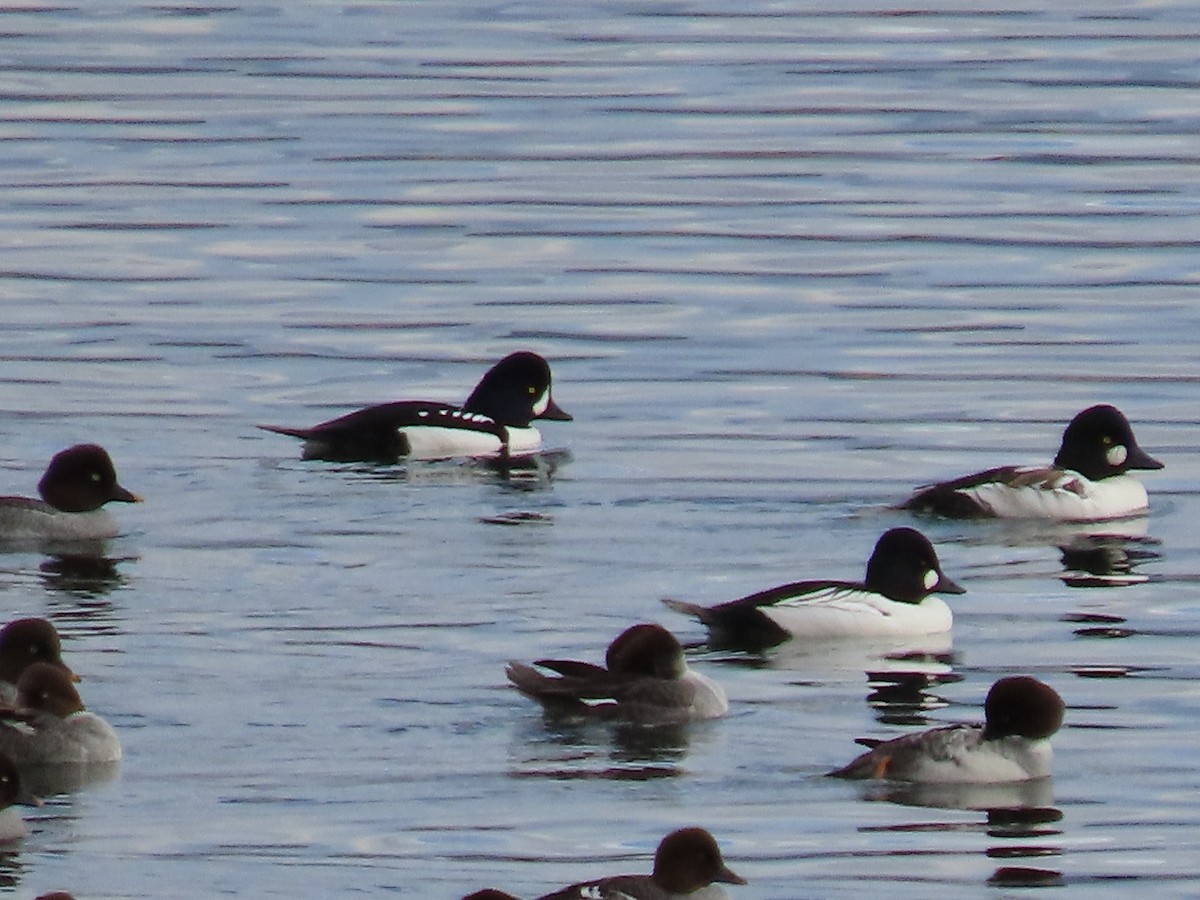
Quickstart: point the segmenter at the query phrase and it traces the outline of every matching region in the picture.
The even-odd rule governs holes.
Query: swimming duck
[[[114,518],[101,507],[110,502],[140,503],[140,498],[119,484],[111,458],[101,446],[83,443],[61,451],[52,458],[38,486],[41,500],[16,496],[0,497],[0,541],[40,539],[72,541],[83,540],[103,540],[117,536],[119,528]]]
[[[548,676],[523,663],[511,660],[506,669],[507,677],[518,690],[545,706],[549,711],[586,714],[644,724],[663,724],[715,718],[727,713],[728,703],[724,692],[717,683],[687,666],[681,645],[667,629],[655,624],[638,624],[627,629],[611,642],[607,650],[605,666],[570,660],[537,660],[534,665],[558,673],[558,677]]]
[[[1081,411],[1066,427],[1059,450],[1051,466],[1004,466],[920,488],[900,508],[955,518],[991,517],[1004,518],[1036,518],[1070,522],[1092,522],[1136,516],[1148,511],[1148,498],[1144,486],[1128,471],[1161,469],[1164,465],[1141,449],[1125,416],[1112,405],[1097,405]]]
[[[367,407],[307,429],[268,425],[259,428],[304,440],[303,458],[342,462],[357,461],[392,463],[402,459],[428,460],[454,458],[508,458],[536,453],[541,447],[541,433],[529,423],[535,419],[571,421],[572,417],[555,404],[551,392],[551,373],[547,361],[535,353],[522,351],[511,354],[492,366],[462,406],[430,401],[400,401]]]
[[[35,662],[26,668],[18,683],[16,706],[0,712],[0,750],[20,766],[63,764],[111,763],[121,759],[122,752],[118,738],[112,727],[100,717],[86,710],[78,693],[63,668],[44,662]]]
[[[886,741],[860,740],[872,749],[829,775],[854,779],[884,779],[928,783],[988,783],[1017,782],[1049,776],[1053,752],[1048,739],[1060,728],[1064,714],[1064,702],[1054,689],[1031,676],[1008,676],[995,681],[985,700],[985,724],[963,724],[940,727]]]
[[[745,880],[728,868],[712,835],[703,828],[693,827],[676,830],[664,837],[657,848],[652,874],[611,876],[578,883],[542,896],[537,900],[718,900],[728,895],[714,883],[745,884]],[[490,889],[470,895],[463,900],[516,900],[510,895]]]
[[[864,581],[809,580],[782,585],[710,608],[674,599],[663,599],[671,609],[696,617],[708,628],[715,644],[753,648],[772,647],[790,638],[817,639],[933,634],[950,631],[953,617],[948,605],[933,594],[962,594],[966,591],[942,572],[936,552],[926,537],[913,529],[904,527],[889,529],[879,538],[868,562]]]

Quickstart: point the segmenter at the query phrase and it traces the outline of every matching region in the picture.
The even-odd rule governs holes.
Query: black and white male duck
[[[935,550],[924,534],[904,526],[886,531],[875,544],[862,581],[810,580],[784,584],[709,608],[670,598],[662,602],[677,611],[694,616],[709,629],[713,644],[754,649],[770,648],[791,638],[809,640],[853,638],[885,638],[946,633],[953,627],[950,607],[935,594],[961,594],[966,591],[943,573]]]
[[[356,461],[390,463],[404,459],[429,460],[456,458],[501,459],[533,455],[541,449],[541,433],[530,423],[536,419],[571,421],[572,417],[556,404],[551,394],[551,370],[545,359],[533,352],[521,351],[508,355],[490,368],[461,407],[443,402],[408,400],[370,406],[309,428],[263,425],[262,429],[304,440],[302,458],[342,462]]]
[[[1148,495],[1141,482],[1128,473],[1132,470],[1157,470],[1164,465],[1139,447],[1127,418],[1113,405],[1097,405],[1079,412],[1066,427],[1059,450],[1051,466],[1001,466],[967,476],[922,487],[899,506],[904,509],[954,518],[1027,518],[1066,522],[1093,522],[1139,516],[1148,510]]]

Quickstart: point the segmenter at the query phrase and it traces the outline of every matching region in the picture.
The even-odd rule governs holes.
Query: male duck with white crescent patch
[[[1164,465],[1141,449],[1125,416],[1112,405],[1099,405],[1083,410],[1069,423],[1052,466],[1037,467],[1005,466],[921,488],[900,508],[955,518],[991,517],[1004,518],[1035,518],[1066,522],[1090,522],[1126,518],[1144,514],[1149,507],[1145,487],[1127,472],[1134,469],[1149,470],[1161,469]]]
[[[505,671],[513,685],[524,694],[542,704],[548,712],[585,715],[647,725],[676,724],[719,717],[728,711],[726,694],[715,681],[689,668],[678,640],[666,628],[653,624],[638,624],[627,629],[611,642],[607,650],[605,666],[572,660],[537,660],[534,665],[557,673],[558,677],[548,676],[523,663],[511,660]]]
[[[0,497],[0,541],[50,540],[55,541],[97,541],[116,537],[120,531],[116,520],[102,507],[109,502],[140,503],[140,498],[119,484],[111,458],[101,446],[84,444],[68,448],[54,455],[38,485],[40,499],[16,496]]]
[[[541,434],[530,424],[533,419],[572,421],[572,417],[555,404],[551,392],[551,373],[547,361],[535,353],[520,350],[499,361],[485,375],[461,407],[433,401],[400,401],[367,407],[307,429],[268,425],[259,428],[304,440],[302,458],[341,462],[370,462],[393,463],[402,459],[429,460],[456,458],[508,458],[533,455],[541,449]]]
[[[1048,739],[1058,731],[1063,719],[1065,705],[1055,689],[1030,676],[1008,676],[995,681],[985,699],[985,723],[946,726],[885,741],[859,740],[872,749],[829,775],[853,779],[885,779],[922,783],[1009,783],[1048,777],[1053,753]]]
[[[785,584],[710,608],[672,599],[662,601],[671,608],[699,619],[709,630],[712,644],[759,649],[774,646],[790,638],[805,639],[870,638],[944,633],[952,628],[952,614],[947,604],[933,594],[962,594],[966,591],[942,572],[936,552],[926,537],[912,528],[893,528],[881,535],[870,557],[863,582],[812,580]]]
[[[537,900],[724,900],[729,896],[717,883],[742,885],[747,882],[726,865],[715,839],[704,828],[693,827],[676,830],[663,838],[656,851],[652,874],[611,876],[578,883],[542,896]],[[465,900],[516,900],[510,895],[491,889],[470,894]]]

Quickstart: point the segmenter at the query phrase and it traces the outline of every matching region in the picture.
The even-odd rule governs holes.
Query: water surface
[[[68,887],[81,897],[460,895],[489,883],[528,897],[600,872],[646,871],[659,837],[682,824],[704,824],[748,883],[735,898],[1003,896],[1032,884],[1083,896],[1198,893],[1195,728],[1200,696],[1196,452],[1197,17],[1187,4],[988,4],[430,3],[152,5],[108,1],[83,5],[22,5],[0,14],[0,161],[8,186],[0,217],[2,491],[30,494],[52,452],[85,439],[104,443],[144,505],[115,510],[128,531],[95,561],[17,547],[0,556],[6,615],[51,615],[62,632],[86,702],[118,727],[128,755],[117,777],[27,811],[32,833],[0,861],[0,890],[21,897]],[[912,519],[884,508],[918,483],[1005,462],[1048,461],[1071,414],[1097,401],[1120,405],[1165,471],[1147,474],[1153,512],[1129,529],[1130,585],[1097,587],[1062,560],[1072,531],[1003,524],[924,522],[949,574],[964,585],[951,648],[938,647],[918,691],[893,687],[867,648],[789,648],[760,659],[697,649],[693,664],[724,683],[734,709],[727,720],[665,734],[552,725],[503,682],[507,658],[593,658],[628,623],[659,620],[695,644],[703,631],[658,604],[668,594],[711,604],[799,577],[856,577],[881,531]],[[358,406],[407,397],[461,400],[492,361],[519,347],[547,355],[572,424],[546,423],[547,442],[571,454],[550,476],[508,482],[456,465],[386,468],[301,462],[295,442],[254,430],[255,423],[312,424]],[[855,754],[853,741],[976,716],[990,682],[1018,670],[1049,680],[1069,703],[1052,784],[998,791],[924,792],[857,787],[820,777]]]

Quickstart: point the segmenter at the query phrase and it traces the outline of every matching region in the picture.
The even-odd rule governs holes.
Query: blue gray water
[[[65,887],[81,898],[405,896],[448,899],[489,884],[529,897],[594,873],[647,870],[658,838],[684,823],[709,827],[747,884],[733,898],[1029,896],[1011,884],[1057,885],[1055,897],[1200,894],[1200,735],[1197,328],[1199,18],[1192,3],[989,3],[423,2],[152,4],[99,0],[85,4],[21,4],[0,11],[0,304],[0,492],[30,493],[51,453],[83,439],[103,443],[144,505],[115,509],[127,532],[89,565],[28,549],[0,554],[4,614],[54,617],[87,704],[117,726],[128,754],[118,777],[28,810],[31,835],[0,858],[0,892],[23,898]],[[998,463],[1048,461],[1071,414],[1097,401],[1120,405],[1165,470],[1147,475],[1153,513],[1134,530],[1131,585],[1086,588],[1064,568],[1059,529],[925,522],[949,574],[968,588],[931,687],[918,694],[891,691],[867,652],[777,653],[762,661],[698,650],[692,663],[726,685],[730,718],[669,736],[553,727],[503,683],[504,660],[558,655],[592,659],[628,623],[659,620],[693,643],[703,631],[659,605],[663,595],[714,603],[797,577],[857,577],[879,532],[911,519],[883,508],[917,483]],[[509,483],[454,465],[382,468],[300,462],[296,442],[254,430],[255,423],[310,424],[373,401],[463,398],[490,362],[523,347],[552,360],[558,400],[577,420],[543,429],[571,458],[545,477]],[[894,794],[820,778],[855,753],[854,738],[974,717],[992,679],[1019,670],[1049,680],[1069,703],[1052,786],[1018,796]],[[1035,809],[1020,817],[985,812],[1005,804]]]

